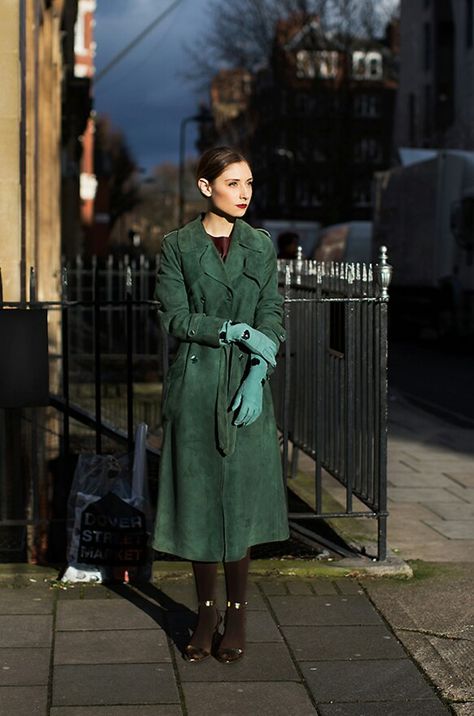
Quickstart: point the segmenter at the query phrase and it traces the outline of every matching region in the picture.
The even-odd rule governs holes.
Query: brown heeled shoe
[[[215,658],[222,663],[234,663],[238,661],[243,657],[244,653],[244,649],[240,648],[230,647],[223,647],[225,648],[220,648],[216,651]],[[227,601],[227,608],[232,606],[236,609],[239,609],[247,605],[248,601],[242,602],[233,602]]]
[[[211,650],[209,651],[200,647],[196,647],[190,644],[187,645],[184,650],[184,654],[185,660],[195,663],[200,662],[206,659],[210,656],[214,641],[218,634],[218,630],[222,620],[222,615],[218,612],[218,620],[213,632]],[[206,600],[198,603],[198,606],[215,607],[215,600]]]

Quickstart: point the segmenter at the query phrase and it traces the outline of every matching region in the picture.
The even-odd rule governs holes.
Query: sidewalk
[[[54,582],[57,570],[21,565],[0,565],[0,716],[195,716],[205,714],[220,716],[267,715],[374,716],[436,716],[440,714],[474,715],[474,537],[471,518],[474,496],[472,433],[415,408],[398,396],[389,404],[389,546],[410,563],[414,578],[371,576],[349,566],[345,560],[326,563],[310,560],[275,562],[252,561],[248,595],[248,644],[245,657],[239,664],[221,665],[212,658],[202,664],[187,664],[180,655],[194,625],[196,600],[189,563],[155,563],[154,582],[140,587],[72,586],[61,590]],[[220,572],[218,598],[222,609],[225,604],[224,579]],[[344,519],[348,533],[363,529],[352,520]],[[340,496],[339,487],[324,485],[333,500]]]
[[[394,716],[436,716],[450,713],[427,679],[412,661],[358,581],[350,578],[299,577],[251,578],[248,593],[248,643],[246,656],[239,664],[223,665],[212,658],[201,664],[188,664],[180,656],[194,622],[195,594],[191,576],[180,579],[163,578],[140,589],[124,585],[112,590],[102,586],[79,586],[62,590],[40,581],[23,587],[0,587],[0,715],[5,716],[121,716],[236,715],[251,714],[283,716],[290,714],[332,716],[390,714]],[[223,576],[219,577],[218,604],[226,604]]]

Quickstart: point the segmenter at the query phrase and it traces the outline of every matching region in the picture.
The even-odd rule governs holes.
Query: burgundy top
[[[228,236],[223,236],[215,237],[208,234],[206,235],[212,240],[218,251],[223,261],[224,261],[226,257],[229,250],[231,241],[232,235]]]

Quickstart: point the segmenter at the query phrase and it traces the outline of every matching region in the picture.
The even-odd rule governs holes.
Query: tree
[[[138,203],[138,185],[136,179],[137,167],[122,132],[113,126],[110,119],[107,115],[100,115],[96,118],[95,129],[94,162],[97,177],[106,181],[108,186],[108,210],[110,217],[110,228],[111,230],[119,217],[132,209]]]
[[[278,21],[286,20],[293,15],[298,15],[302,23],[317,15],[324,33],[334,33],[348,39],[359,36],[374,38],[382,35],[384,27],[397,10],[399,4],[398,0],[234,0],[231,4],[226,0],[211,0],[209,15],[213,22],[202,38],[187,49],[193,69],[186,76],[203,88],[207,88],[218,68],[240,68],[252,71],[263,64],[267,64],[271,56]]]

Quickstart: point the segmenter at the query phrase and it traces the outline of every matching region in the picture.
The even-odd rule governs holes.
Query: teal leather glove
[[[251,352],[264,358],[272,367],[276,367],[276,354],[278,349],[274,342],[264,334],[256,329],[245,323],[234,323],[230,320],[224,322],[219,334],[221,344],[226,343],[239,342],[246,346]]]
[[[247,426],[254,422],[260,415],[262,411],[263,397],[263,389],[268,367],[266,361],[254,356],[252,356],[249,373],[241,385],[231,406],[231,410],[239,410],[238,416],[234,421],[234,425],[239,426]]]

